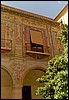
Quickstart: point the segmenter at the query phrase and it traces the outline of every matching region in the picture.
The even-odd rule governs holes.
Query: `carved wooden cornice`
[[[24,16],[28,17],[32,17],[38,19],[45,21],[53,22],[54,24],[58,24],[60,23],[56,22],[51,18],[40,15],[29,12],[22,10],[12,7],[2,4],[1,5],[1,11],[6,11],[18,14]]]

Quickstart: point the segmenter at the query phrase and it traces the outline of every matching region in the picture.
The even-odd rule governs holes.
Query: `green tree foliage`
[[[59,41],[64,44],[64,49],[63,54],[59,55],[61,56],[58,55],[53,58],[53,59],[48,62],[48,67],[46,71],[46,75],[44,75],[40,78],[37,79],[38,82],[43,83],[43,87],[38,87],[36,91],[36,95],[42,95],[44,98],[49,99],[68,99],[68,25],[64,24],[66,25],[60,25],[60,30],[61,28],[60,34],[62,34],[62,36],[60,39],[58,36]]]

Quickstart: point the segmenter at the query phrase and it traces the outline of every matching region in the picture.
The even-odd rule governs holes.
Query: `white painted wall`
[[[58,21],[59,23],[62,18],[63,24],[67,24],[68,26],[68,10]]]

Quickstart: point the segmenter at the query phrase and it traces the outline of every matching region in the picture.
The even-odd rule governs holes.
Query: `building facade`
[[[63,24],[67,24],[68,26],[68,3],[60,12],[54,19],[54,21],[61,22],[61,20]]]
[[[42,97],[40,96],[36,96],[36,90],[38,86],[42,86],[42,84],[37,83],[36,80],[38,78],[45,74],[46,68],[47,70],[47,65],[48,61],[56,55],[57,55],[61,54],[63,50],[63,46],[56,38],[58,35],[59,30],[60,32],[59,24],[58,22],[54,22],[53,19],[29,12],[25,11],[15,8],[1,4],[1,98],[4,99],[42,99]]]

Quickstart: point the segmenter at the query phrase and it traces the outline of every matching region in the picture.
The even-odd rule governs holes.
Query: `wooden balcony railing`
[[[1,49],[11,50],[12,48],[12,40],[6,39],[1,39]]]

